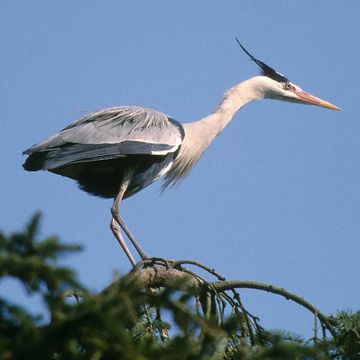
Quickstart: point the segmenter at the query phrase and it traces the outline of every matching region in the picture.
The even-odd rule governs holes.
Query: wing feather
[[[23,152],[30,155],[23,166],[28,170],[51,169],[70,164],[111,159],[137,154],[158,155],[164,155],[176,151],[182,143],[184,132],[182,125],[161,112],[136,106],[125,106],[109,108],[92,113],[79,119],[52,137]],[[36,164],[32,165],[32,158]]]
[[[165,155],[173,150],[171,146],[164,144],[151,144],[139,142],[127,141],[117,144],[70,144],[64,147],[55,149],[49,151],[43,164],[43,169],[51,170],[62,166],[95,161],[102,161],[125,157],[131,155],[147,155],[151,154],[156,155]]]

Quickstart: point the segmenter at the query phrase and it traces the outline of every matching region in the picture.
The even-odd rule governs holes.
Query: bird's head
[[[318,106],[334,110],[341,110],[340,108],[334,105],[311,94],[306,92],[296,85],[291,82],[283,75],[279,73],[272,68],[261,61],[257,59],[246,50],[236,37],[237,44],[238,43],[242,49],[250,58],[253,61],[261,68],[262,75],[266,77],[266,89],[264,89],[264,93],[266,94],[266,98],[269,98],[298,103]]]

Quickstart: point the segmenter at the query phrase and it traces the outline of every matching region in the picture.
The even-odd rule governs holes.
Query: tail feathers
[[[48,152],[44,151],[46,152],[35,152],[29,155],[23,165],[23,168],[28,171],[36,171],[40,170],[45,169],[44,165],[47,158],[47,154]]]

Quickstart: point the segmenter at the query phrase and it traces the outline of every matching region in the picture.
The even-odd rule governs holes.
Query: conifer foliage
[[[156,261],[152,264],[146,264],[112,284],[109,288],[98,294],[92,294],[77,279],[74,271],[60,264],[59,260],[65,255],[73,255],[82,249],[78,246],[63,244],[55,235],[39,241],[40,214],[35,214],[23,231],[7,235],[0,231],[0,279],[10,278],[20,283],[29,295],[38,294],[44,305],[42,314],[37,314],[18,304],[11,303],[3,290],[0,296],[0,360],[23,359],[132,359],[226,359],[360,359],[360,313],[341,312],[325,320],[324,336],[307,341],[286,332],[272,332],[264,329],[257,318],[249,313],[242,304],[238,293],[232,288],[231,296],[182,266],[167,270],[169,264]],[[150,286],[138,274],[144,274],[148,268],[160,268],[159,273],[186,273],[187,279],[181,276],[169,287],[160,280]],[[201,286],[194,286],[194,278]]]

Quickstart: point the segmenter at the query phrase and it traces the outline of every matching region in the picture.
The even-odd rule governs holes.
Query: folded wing
[[[133,155],[165,155],[176,152],[181,145],[184,135],[184,131],[181,124],[160,112],[145,108],[133,106],[124,106],[101,110],[81,118],[52,137],[39,144],[35,145],[23,153],[30,155],[23,165],[26,170],[34,171],[42,169],[47,170],[53,170],[60,167],[76,164],[121,158]]]

